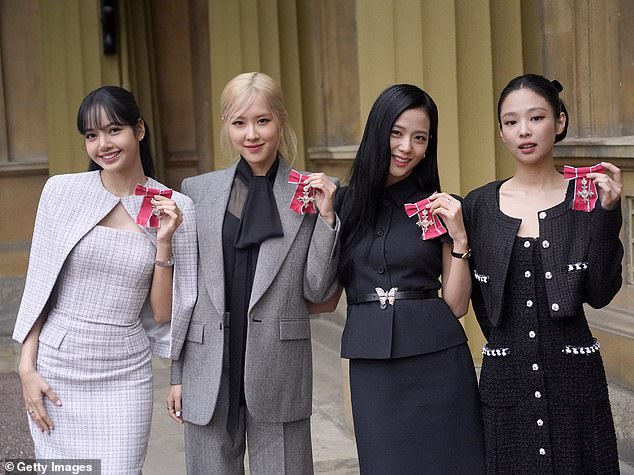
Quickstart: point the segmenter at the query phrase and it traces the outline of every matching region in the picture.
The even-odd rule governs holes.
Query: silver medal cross
[[[428,215],[428,211],[425,209],[426,210],[422,210],[421,214],[419,214],[419,218],[417,222],[416,221],[416,225],[420,227],[423,233],[427,232],[428,229],[430,225],[432,225],[433,221],[429,219]]]
[[[582,179],[581,186],[581,190],[577,192],[577,195],[581,198],[583,202],[587,204],[594,196],[594,192],[589,189],[588,183],[586,178],[585,177]]]
[[[297,197],[297,198],[302,204],[302,210],[303,210],[309,207],[310,203],[314,202],[315,198],[309,194],[310,192],[310,187],[308,186],[304,186],[303,189],[303,194]]]

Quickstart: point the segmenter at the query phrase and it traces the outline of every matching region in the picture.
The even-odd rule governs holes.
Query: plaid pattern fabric
[[[120,202],[134,219],[139,210],[143,196],[118,197],[108,192],[102,185],[99,172],[90,172],[55,176],[48,179],[41,196],[35,225],[25,288],[13,335],[18,342],[23,342],[38,317],[46,312],[46,305],[67,257],[78,242],[93,228]],[[173,238],[173,249],[175,258],[172,311],[172,322],[159,327],[155,324],[148,306],[141,313],[151,344],[153,352],[159,356],[177,358],[180,352],[196,298],[197,286],[196,263],[197,256],[195,215],[192,201],[184,195],[175,191],[173,198],[183,212],[184,219]],[[156,229],[143,229],[154,245],[156,238]],[[149,178],[147,185],[153,188],[165,189],[164,185]],[[153,263],[153,255],[148,262]]]
[[[47,409],[56,426],[50,435],[43,434],[31,423],[31,430],[38,458],[101,458],[103,474],[140,474],[146,453],[152,413],[152,378],[149,340],[137,316],[148,294],[152,278],[155,247],[145,234],[97,226],[83,237],[70,253],[60,274],[54,301],[39,337],[38,371],[58,394],[63,405],[57,408],[46,399]]]

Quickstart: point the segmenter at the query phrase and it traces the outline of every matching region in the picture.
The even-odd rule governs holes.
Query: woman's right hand
[[[182,424],[183,423],[182,412],[182,384],[175,385],[171,385],[168,394],[166,402],[169,417],[175,421]]]
[[[20,377],[22,385],[22,391],[26,409],[29,416],[42,432],[49,434],[54,428],[54,424],[45,407],[43,398],[47,397],[51,402],[57,406],[61,406],[62,404],[58,397],[51,387],[40,375],[36,370],[32,369],[24,371],[20,371]]]

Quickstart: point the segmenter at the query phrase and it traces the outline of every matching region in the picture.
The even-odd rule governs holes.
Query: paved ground
[[[359,473],[356,457],[356,450],[352,434],[344,426],[343,405],[338,387],[327,368],[316,362],[328,356],[323,355],[324,349],[318,345],[314,345],[315,371],[314,379],[315,383],[312,425],[313,453],[316,473],[338,475],[355,475]],[[145,475],[184,475],[184,455],[182,426],[171,421],[166,415],[164,402],[169,381],[169,369],[167,360],[154,359],[155,397],[153,423],[149,449],[144,470]],[[341,375],[340,368],[337,375]]]
[[[358,469],[354,440],[352,435],[345,425],[342,397],[340,387],[341,381],[336,381],[332,376],[341,377],[341,367],[336,371],[331,371],[332,355],[325,355],[325,349],[316,343],[315,348],[315,392],[312,422],[314,460],[316,473],[338,475],[357,475]],[[153,361],[154,384],[155,388],[154,411],[149,449],[144,469],[144,475],[185,475],[182,426],[171,421],[166,415],[164,402],[169,382],[169,362],[156,357]],[[18,358],[18,346],[4,341],[0,346],[0,425],[0,461],[5,458],[24,458],[33,456],[33,448],[26,422],[19,380],[15,372]],[[330,362],[323,364],[317,363],[325,358]]]
[[[358,469],[354,440],[345,418],[341,387],[341,362],[332,351],[314,342],[314,398],[312,424],[315,470],[316,474],[345,475],[358,475]],[[32,443],[28,431],[19,381],[16,372],[19,347],[2,338],[0,342],[0,424],[0,459],[32,457]],[[144,470],[144,475],[185,475],[182,426],[171,421],[165,414],[165,397],[168,385],[169,371],[168,361],[157,358],[153,362],[155,390],[154,415],[149,449]],[[621,464],[621,475],[634,475],[634,468]]]

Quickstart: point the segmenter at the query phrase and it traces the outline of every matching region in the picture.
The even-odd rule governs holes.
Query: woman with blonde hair
[[[243,474],[245,446],[249,444],[249,463],[252,474],[313,474],[310,428],[312,393],[312,357],[307,302],[320,302],[330,295],[338,260],[337,246],[339,222],[333,208],[334,185],[323,173],[303,174],[291,169],[288,163],[296,158],[296,140],[288,119],[281,90],[273,78],[258,72],[239,74],[227,84],[221,95],[222,140],[240,159],[226,169],[186,179],[181,190],[193,199],[196,207],[199,242],[199,294],[182,355],[172,366],[172,384],[167,400],[169,416],[185,425],[185,448],[188,474]]]

